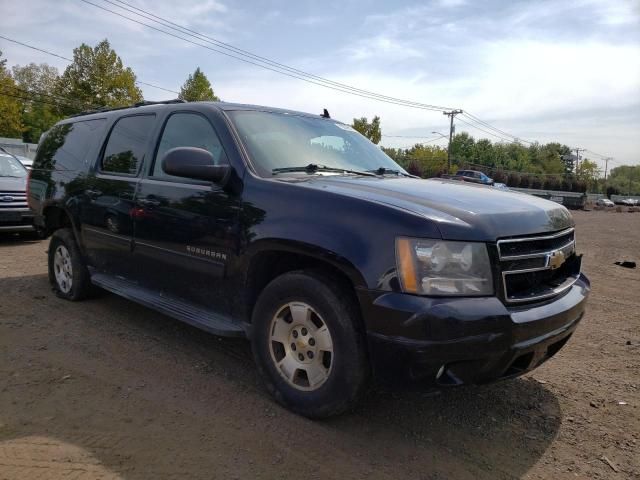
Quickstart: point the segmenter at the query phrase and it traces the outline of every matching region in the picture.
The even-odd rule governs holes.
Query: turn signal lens
[[[396,244],[396,253],[399,265],[400,279],[403,290],[409,293],[418,293],[416,266],[416,261],[414,257],[414,252],[410,240],[406,238],[398,238]]]

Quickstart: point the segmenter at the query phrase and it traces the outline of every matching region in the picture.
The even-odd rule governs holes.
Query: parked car
[[[16,155],[9,152],[4,148],[0,146],[0,153],[5,154],[11,156],[16,159],[24,166],[29,170],[32,168],[33,160],[26,157],[20,155]]]
[[[215,102],[180,103],[172,101],[75,116],[57,123],[40,142],[31,179],[31,203],[40,224],[52,235],[48,251],[49,279],[58,297],[81,301],[96,285],[214,334],[249,338],[260,375],[278,402],[305,416],[324,417],[349,410],[363,394],[371,377],[446,387],[515,377],[533,369],[557,353],[573,334],[584,312],[591,285],[581,270],[581,255],[576,254],[574,223],[567,208],[536,197],[466,183],[415,178],[349,125],[321,116],[264,107]]]
[[[487,185],[494,185],[494,180],[489,177],[483,173],[479,171],[469,170],[458,170],[453,178],[457,180],[461,180],[476,183]]]
[[[596,201],[596,205],[598,206],[607,207],[613,207],[615,206],[614,202],[606,198],[601,198]]]
[[[12,155],[0,151],[0,233],[16,233],[31,234],[35,232],[33,212],[29,208],[26,197],[27,175],[27,169]]]
[[[630,198],[626,198],[628,199],[623,199],[618,202],[621,204],[621,205],[633,207],[638,205],[638,200]]]

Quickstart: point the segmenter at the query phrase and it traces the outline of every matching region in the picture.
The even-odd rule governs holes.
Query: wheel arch
[[[348,260],[334,253],[315,246],[296,241],[272,241],[262,240],[248,254],[244,280],[245,300],[245,308],[244,317],[246,322],[250,324],[254,307],[261,292],[273,279],[287,272],[303,270],[312,270],[337,282],[344,288],[360,311],[360,306],[356,289],[367,286],[364,278],[360,271]]]
[[[77,245],[82,249],[75,221],[72,214],[68,210],[61,206],[56,204],[50,204],[43,209],[44,224],[45,226],[47,236],[49,236],[58,229],[65,228],[70,228],[72,231]]]

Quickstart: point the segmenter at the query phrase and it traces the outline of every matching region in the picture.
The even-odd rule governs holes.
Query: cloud
[[[294,24],[304,26],[315,26],[328,23],[333,18],[329,16],[316,15],[304,16],[306,17],[296,18],[293,22]]]
[[[620,161],[640,161],[640,114],[632,115],[628,111],[640,111],[640,2],[619,0],[542,0],[533,3],[520,0],[488,0],[480,2],[457,0],[405,0],[370,5],[361,0],[326,0],[321,11],[309,3],[272,0],[232,3],[225,0],[126,0],[137,7],[233,45],[323,77],[379,93],[434,104],[463,108],[507,131],[524,138],[570,142],[615,156]],[[126,64],[132,67],[140,79],[175,90],[198,65],[208,75],[217,94],[227,100],[279,106],[313,112],[328,108],[334,117],[348,121],[355,117],[381,115],[383,131],[430,135],[431,130],[447,129],[446,118],[440,113],[396,106],[334,91],[269,72],[167,36],[75,0],[31,0],[18,8],[12,0],[0,0],[3,17],[3,34],[67,56],[82,42],[93,45],[106,36]],[[43,61],[64,69],[65,62],[0,40],[0,47],[11,64]],[[166,98],[168,93],[145,88],[143,93],[151,99]],[[114,10],[113,5],[98,3]],[[486,135],[476,130],[474,136]]]

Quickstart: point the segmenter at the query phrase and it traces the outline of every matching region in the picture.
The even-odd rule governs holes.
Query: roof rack
[[[119,107],[107,107],[91,110],[84,111],[76,114],[70,115],[70,117],[75,117],[88,115],[97,113],[101,113],[120,110],[125,109],[151,105],[164,104],[187,103],[185,100],[179,99],[170,99],[172,100],[154,101],[144,101],[138,102],[132,105],[123,106]]]

